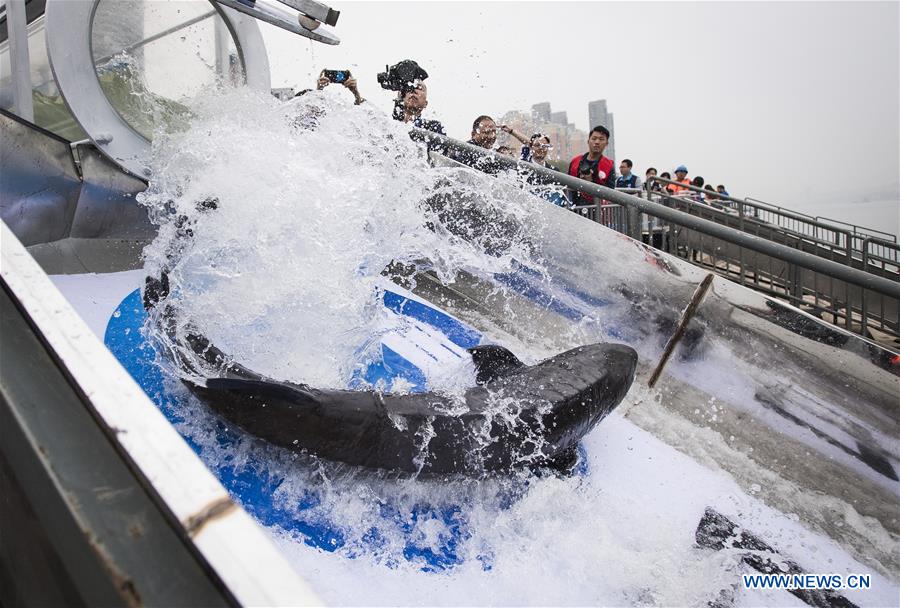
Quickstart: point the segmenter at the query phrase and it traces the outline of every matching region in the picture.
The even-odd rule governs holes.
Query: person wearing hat
[[[667,184],[667,190],[673,194],[678,194],[683,191],[689,191],[686,187],[692,183],[687,178],[688,170],[685,165],[679,165],[675,170],[675,180],[678,184]],[[678,185],[679,184],[684,184],[684,186]]]

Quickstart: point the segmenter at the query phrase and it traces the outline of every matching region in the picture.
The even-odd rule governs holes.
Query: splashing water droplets
[[[381,273],[390,263],[425,264],[449,279],[459,267],[504,268],[510,258],[486,255],[470,243],[434,226],[439,223],[423,201],[447,188],[446,171],[429,169],[423,149],[409,138],[406,128],[364,104],[355,107],[326,89],[283,103],[244,90],[196,101],[191,109],[196,117],[188,130],[157,136],[153,151],[154,181],[141,198],[161,227],[159,237],[146,252],[148,268],[168,268],[175,289],[168,302],[180,307],[180,316],[222,349],[252,369],[269,376],[329,388],[345,388],[354,372],[379,348],[372,336],[399,321],[390,318],[379,304]],[[187,243],[175,223],[184,217],[192,235]],[[215,198],[216,210],[198,209],[197,201]]]

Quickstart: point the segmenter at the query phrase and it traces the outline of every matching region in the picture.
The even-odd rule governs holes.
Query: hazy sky
[[[393,95],[377,86],[375,74],[401,59],[414,58],[429,72],[429,115],[443,121],[450,135],[467,140],[472,120],[479,114],[497,114],[549,100],[554,111],[565,110],[578,128],[587,129],[587,101],[605,98],[615,116],[617,161],[629,156],[641,174],[650,164],[666,171],[681,163],[713,183],[725,183],[733,193],[779,203],[802,210],[841,215],[834,203],[848,198],[892,200],[866,220],[897,234],[900,216],[900,3],[828,2],[573,2],[335,2],[331,5],[342,12],[336,31],[343,43],[332,48],[265,26],[274,86],[311,87],[320,68],[351,68],[366,99],[389,111]]]

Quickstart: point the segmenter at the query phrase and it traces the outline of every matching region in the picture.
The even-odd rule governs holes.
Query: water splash
[[[156,136],[153,149],[154,180],[140,199],[160,226],[159,238],[145,251],[148,269],[167,269],[173,289],[167,304],[179,307],[182,335],[188,322],[235,359],[270,377],[330,388],[345,388],[357,370],[377,355],[379,335],[399,329],[397,316],[387,314],[380,302],[383,271],[391,264],[432,271],[445,280],[452,280],[459,269],[468,268],[490,273],[510,271],[513,261],[532,258],[515,230],[506,232],[500,245],[496,226],[469,225],[481,233],[462,236],[441,218],[441,197],[470,198],[469,206],[488,204],[495,220],[528,213],[529,197],[489,198],[497,182],[481,175],[458,179],[455,170],[429,168],[422,148],[409,139],[407,129],[370,107],[351,105],[320,91],[285,104],[244,90],[198,101],[190,108],[196,117],[188,130]],[[437,376],[431,380],[437,386],[454,387],[454,379]],[[199,201],[215,200],[215,212],[197,206]]]

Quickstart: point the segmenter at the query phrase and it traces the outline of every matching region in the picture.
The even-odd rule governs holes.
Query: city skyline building
[[[544,123],[550,123],[551,105],[549,102],[542,102],[532,105],[532,113],[537,121]]]
[[[615,150],[614,114],[608,111],[607,100],[602,99],[588,102],[588,120],[589,128],[592,129],[596,126],[601,125],[607,128],[610,133],[609,143],[604,156],[616,161]]]
[[[559,112],[552,112],[550,115],[550,119],[548,122],[552,124],[563,125],[569,124],[566,111],[561,111]]]

